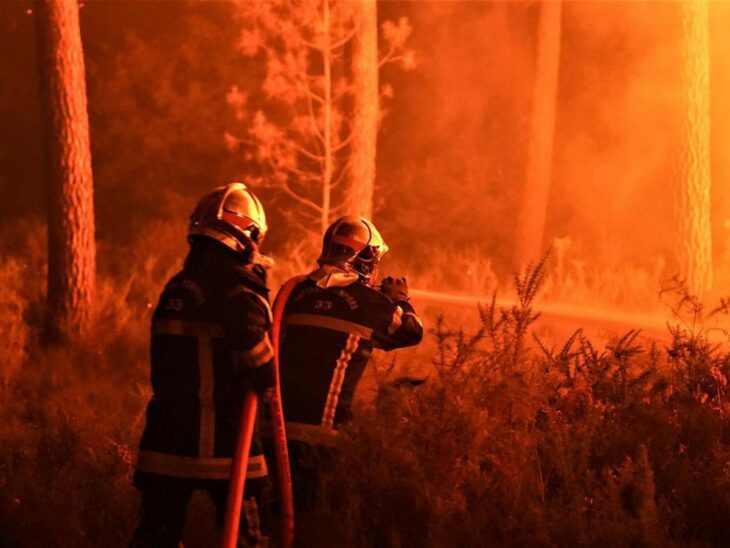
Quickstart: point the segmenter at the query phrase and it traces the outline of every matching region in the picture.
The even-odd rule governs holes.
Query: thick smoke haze
[[[387,5],[392,12],[405,11],[413,21],[414,45],[420,65],[412,74],[384,75],[384,79],[394,81],[396,95],[384,123],[379,151],[379,183],[385,192],[383,217],[404,218],[403,240],[426,261],[432,260],[434,250],[474,249],[507,266],[510,259],[514,217],[524,170],[531,89],[532,48],[535,7],[531,4],[481,3],[446,3]],[[420,235],[407,236],[408,224],[419,229]]]
[[[324,426],[340,426],[338,402],[353,403],[353,419],[337,437],[312,438],[336,442],[322,458],[324,495],[306,512],[295,514],[297,546],[730,546],[730,298],[730,0],[561,1],[477,0],[328,0],[68,0],[65,20],[34,13],[43,0],[0,0],[0,456],[0,546],[127,546],[139,521],[140,495],[131,483],[151,396],[151,363],[165,353],[167,371],[199,371],[191,385],[157,395],[169,401],[201,401],[209,418],[212,400],[250,386],[227,363],[262,365],[247,379],[264,380],[270,357],[264,318],[242,307],[247,296],[225,290],[234,268],[252,257],[245,249],[234,263],[203,247],[189,259],[190,280],[174,279],[172,292],[195,288],[195,309],[162,290],[186,258],[188,218],[199,199],[214,186],[252,179],[270,225],[261,252],[275,261],[265,281],[276,310],[270,331],[284,333],[292,318],[278,291],[289,277],[312,271],[319,253],[323,215],[305,228],[300,208],[309,207],[310,219],[329,205],[368,206],[377,122],[373,220],[390,248],[370,281],[386,298],[352,284],[368,301],[346,299],[354,320],[342,323],[328,297],[316,302],[316,323],[348,334],[336,362],[317,358],[312,337],[293,350],[302,379],[331,373]],[[40,67],[38,50],[79,58],[78,31],[64,46],[54,44],[52,28],[74,29],[79,2],[93,171],[94,215],[89,215],[89,169],[58,184],[87,200],[53,198],[47,215],[48,181],[87,153],[57,154],[46,170],[44,150],[78,142],[86,117],[59,115],[59,92],[40,94],[54,68],[73,64],[54,60]],[[204,492],[192,497],[183,542],[188,547],[216,545],[215,510]],[[395,49],[409,60],[375,69],[375,38],[383,50],[408,35]],[[174,414],[176,434],[198,426],[208,450],[211,430],[188,411]],[[379,349],[422,322],[423,342],[387,353]],[[303,444],[290,453],[319,481],[317,451]],[[551,251],[547,260],[516,272],[535,247]],[[325,54],[334,35],[345,35],[339,59]],[[65,73],[74,99],[84,99],[82,80]],[[380,120],[373,99],[377,72],[382,99]],[[54,126],[42,118],[42,105],[64,123]],[[236,304],[235,314],[217,303],[218,293]],[[370,300],[395,307],[370,315]],[[217,423],[238,420],[229,407]],[[360,354],[369,361],[364,371],[352,363]],[[385,276],[407,277],[407,284],[385,282]],[[338,188],[319,185],[336,179],[345,173]],[[376,6],[380,34],[371,21]]]
[[[477,254],[488,258],[501,276],[511,272],[516,216],[525,170],[539,7],[536,2],[387,2],[380,5],[380,21],[408,17],[414,30],[410,42],[419,62],[413,71],[387,66],[381,74],[381,84],[392,88],[379,138],[375,216],[395,251],[417,266],[435,262],[449,254]],[[149,2],[90,2],[81,9],[87,71],[99,238],[123,241],[142,231],[149,220],[176,219],[181,227],[196,197],[211,185],[246,175],[248,167],[241,156],[226,150],[224,135],[237,125],[225,95],[235,85],[249,93],[254,102],[263,73],[260,60],[243,57],[237,47],[239,32],[229,3]],[[676,2],[566,2],[564,8],[552,182],[544,248],[555,239],[575,258],[603,268],[632,264],[650,270],[666,262],[666,276],[673,268],[671,180],[679,103],[680,23]],[[42,214],[40,123],[31,2],[5,2],[0,6],[3,52],[0,62],[4,85],[0,91],[0,171],[2,223],[7,226]],[[723,30],[730,21],[730,5],[717,1],[710,5],[713,210],[714,256],[718,270],[727,259],[730,160],[724,150],[729,138],[730,59]],[[288,206],[275,193],[263,191],[273,218],[270,245],[276,249],[292,239],[276,211]]]

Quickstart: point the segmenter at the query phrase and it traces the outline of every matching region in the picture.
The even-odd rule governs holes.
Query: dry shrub
[[[0,331],[3,335],[4,341],[0,348],[0,391],[5,389],[16,375],[25,357],[25,350],[28,331],[24,321],[23,315],[27,305],[26,299],[18,292],[23,276],[27,274],[25,266],[20,261],[11,258],[0,261]]]
[[[386,255],[384,261],[384,270],[390,272],[391,267],[395,272],[409,272],[409,283],[414,287],[439,291],[453,291],[464,294],[481,295],[491,292],[497,287],[499,279],[495,272],[492,260],[476,249],[450,248],[439,248],[435,247],[430,249],[427,256],[411,256],[407,254],[408,250],[402,250],[399,256]]]
[[[587,306],[599,306],[628,311],[638,311],[644,314],[661,311],[661,304],[657,296],[657,292],[666,276],[666,265],[663,257],[656,257],[641,266],[621,261],[620,266],[609,267],[587,261],[575,247],[571,239],[566,237],[553,239],[552,250],[554,257],[541,294],[547,300]]]
[[[585,255],[576,249],[569,238],[553,240],[550,261],[545,263],[545,278],[539,298],[541,302],[559,303],[647,314],[663,313],[662,303],[657,297],[657,292],[667,275],[665,261],[660,256],[641,264],[622,263],[611,267],[586,260]],[[489,295],[497,289],[502,293],[510,290],[511,276],[505,276],[496,258],[491,259],[476,249],[462,248],[450,249],[434,248],[424,257],[403,254],[391,257],[387,254],[384,263],[386,271],[408,272],[410,285],[418,289],[477,296]]]
[[[150,395],[148,371],[149,318],[163,284],[180,267],[187,248],[184,222],[172,223],[162,220],[150,223],[140,239],[123,245],[103,239],[98,246],[97,314],[91,333],[67,346],[48,347],[44,343],[44,234],[40,231],[18,230],[18,234],[5,235],[3,242],[17,242],[0,264],[0,325],[10,344],[0,347],[0,364],[3,381],[0,404],[0,546],[126,546],[136,521],[138,497],[130,482],[137,444],[144,424],[144,407]],[[290,276],[306,271],[305,258],[312,257],[310,241],[277,256],[277,272],[271,284],[276,286]]]
[[[579,545],[606,546],[729,545],[730,526],[723,516],[730,515],[730,419],[726,388],[730,373],[728,350],[711,342],[701,322],[679,321],[671,330],[672,342],[667,348],[641,347],[633,330],[599,350],[578,330],[560,347],[548,348],[538,339],[531,345],[528,337],[537,315],[532,303],[546,273],[543,263],[517,280],[518,305],[505,310],[492,305],[480,310],[481,328],[471,335],[438,322],[433,331],[438,350],[433,362],[433,374],[422,387],[400,382],[383,383],[377,403],[358,417],[348,430],[334,466],[326,478],[323,496],[302,534],[306,545],[423,546]],[[674,289],[679,302],[691,299],[683,288]]]
[[[438,320],[432,333],[434,352],[428,381],[419,387],[384,376],[378,396],[349,428],[320,503],[311,516],[299,521],[301,545],[336,546],[635,545],[707,544],[730,544],[730,427],[727,391],[730,362],[726,348],[715,345],[703,322],[712,314],[719,315],[727,306],[705,312],[679,283],[668,289],[680,317],[668,347],[640,347],[634,331],[599,350],[579,331],[555,349],[530,337],[537,314],[532,303],[545,278],[544,264],[517,279],[517,305],[506,310],[491,304],[479,310],[478,329],[470,334]],[[42,315],[42,278],[28,273],[43,273],[42,244],[24,245],[25,253],[6,254],[0,269],[0,322],[13,335],[0,406],[0,544],[12,546],[125,546],[136,519],[137,497],[129,483],[135,447],[143,424],[143,409],[149,395],[147,354],[149,315],[162,283],[179,264],[185,251],[184,228],[163,224],[146,232],[157,236],[120,249],[102,244],[99,257],[98,322],[89,337],[68,348],[43,348],[40,330]],[[304,272],[312,250],[282,252],[272,286],[294,273]]]
[[[135,448],[144,422],[144,405],[149,397],[147,356],[149,321],[152,304],[164,280],[174,267],[175,251],[162,240],[133,244],[122,253],[115,247],[100,245],[97,314],[91,333],[70,345],[48,347],[43,336],[43,276],[19,275],[8,266],[0,271],[2,278],[15,275],[14,293],[28,298],[16,297],[16,308],[3,307],[0,322],[10,324],[17,335],[9,339],[21,352],[13,375],[4,387],[0,409],[0,544],[14,546],[125,546],[136,518],[136,494],[130,483]],[[23,246],[24,252],[16,252],[16,257],[5,264],[35,265],[35,272],[44,272],[42,246]]]

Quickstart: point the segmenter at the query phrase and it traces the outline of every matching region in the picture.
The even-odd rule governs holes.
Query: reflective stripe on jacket
[[[418,344],[422,338],[424,327],[409,302],[393,302],[384,294],[357,281],[348,285],[322,288],[309,279],[301,282],[295,287],[286,305],[283,318],[280,360],[281,389],[288,438],[312,443],[313,439],[332,440],[337,426],[350,419],[352,397],[374,347],[388,350]]]
[[[255,380],[258,387],[273,385],[273,351],[269,337],[271,318],[265,285],[248,269],[239,265],[229,251],[214,243],[192,250],[183,270],[170,280],[161,294],[151,325],[151,378],[153,396],[147,407],[146,423],[137,463],[137,475],[152,474],[197,479],[227,479],[234,450],[244,392]],[[263,477],[267,472],[257,432],[253,441],[249,477]]]

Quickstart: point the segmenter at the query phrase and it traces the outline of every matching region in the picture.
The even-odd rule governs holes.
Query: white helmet
[[[363,217],[345,216],[337,220],[330,225],[324,235],[322,251],[318,261],[321,266],[328,265],[337,267],[343,270],[357,273],[360,278],[367,282],[375,274],[379,262],[383,255],[388,251],[388,247],[379,232],[371,221]]]
[[[264,209],[258,198],[243,183],[236,182],[223,186],[217,187],[211,192],[203,197],[199,202],[191,216],[188,235],[191,240],[199,236],[211,238],[220,242],[234,251],[242,254],[257,253],[268,229]]]

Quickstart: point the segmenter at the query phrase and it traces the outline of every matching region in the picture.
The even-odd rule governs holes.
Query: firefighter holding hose
[[[183,268],[165,286],[153,315],[151,343],[151,377],[153,396],[147,408],[146,425],[141,441],[134,481],[142,494],[141,520],[131,543],[134,547],[177,547],[181,539],[189,499],[194,489],[206,490],[216,506],[218,524],[222,526],[226,510],[228,484],[240,421],[243,397],[248,389],[265,396],[275,385],[274,354],[269,337],[271,319],[265,270],[271,261],[258,252],[267,230],[265,214],[259,199],[242,183],[233,183],[215,189],[201,199],[192,216],[189,231],[190,250]],[[259,438],[256,432],[251,442],[240,522],[239,546],[262,546],[267,544],[270,517],[267,467]]]
[[[378,264],[389,248],[372,222],[362,217],[346,216],[334,222],[325,233],[318,268],[309,274],[292,279],[283,286],[277,297],[274,309],[274,343],[279,349],[278,363],[295,500],[299,509],[310,508],[316,497],[321,469],[328,459],[329,447],[336,444],[338,428],[350,419],[352,398],[374,348],[389,350],[419,344],[423,334],[422,324],[409,300],[406,280],[389,277],[376,287]]]

